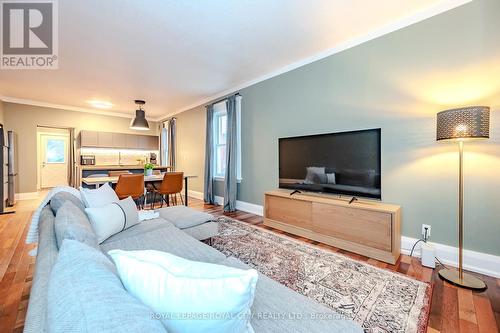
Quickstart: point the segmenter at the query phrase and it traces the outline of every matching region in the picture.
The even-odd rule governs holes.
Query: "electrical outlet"
[[[426,224],[422,224],[421,235],[422,233],[422,239],[429,239],[431,235],[431,226]],[[427,232],[426,234],[426,230],[427,228]]]

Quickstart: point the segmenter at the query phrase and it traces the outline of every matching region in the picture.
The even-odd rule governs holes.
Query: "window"
[[[227,126],[227,113],[225,100],[214,105],[213,126],[214,126],[213,135],[213,142],[214,146],[213,149],[215,157],[214,160],[214,177],[224,180],[226,168],[226,148]],[[241,97],[237,97],[236,109],[237,123],[237,179],[241,181]]]
[[[49,139],[47,140],[46,149],[46,163],[65,163],[65,141],[61,139]]]

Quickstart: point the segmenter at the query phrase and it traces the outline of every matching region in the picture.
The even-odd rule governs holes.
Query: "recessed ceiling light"
[[[91,100],[87,101],[92,107],[102,109],[109,109],[113,107],[113,105],[112,103],[107,101],[94,100]]]

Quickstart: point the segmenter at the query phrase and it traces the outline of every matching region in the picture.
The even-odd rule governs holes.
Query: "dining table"
[[[98,176],[96,177],[86,177],[81,179],[83,183],[89,186],[93,186],[97,188],[106,183],[117,184],[119,176]],[[147,183],[161,182],[164,176],[164,172],[160,174],[156,174],[144,176],[144,182]],[[184,202],[185,206],[188,206],[188,180],[192,178],[197,178],[197,175],[184,175],[184,194],[185,198]]]

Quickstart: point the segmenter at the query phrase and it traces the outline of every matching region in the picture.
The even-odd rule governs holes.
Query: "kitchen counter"
[[[79,166],[81,170],[140,170],[144,169],[144,165],[81,165]],[[153,169],[160,170],[164,170],[171,169],[171,167],[169,166],[157,166]]]

